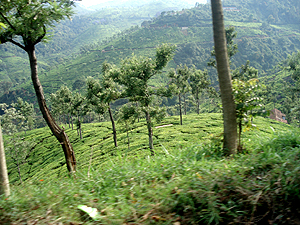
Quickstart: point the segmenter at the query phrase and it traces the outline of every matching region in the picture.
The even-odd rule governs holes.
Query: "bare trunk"
[[[182,110],[181,97],[180,92],[178,96],[179,98],[179,106],[180,120],[180,125],[184,124],[182,122]]]
[[[81,125],[80,116],[78,112],[78,124],[79,128],[78,126],[79,130],[80,139],[82,139],[82,132]]]
[[[211,0],[212,11],[213,21],[213,27],[216,59],[221,96],[223,109],[224,131],[224,142],[223,149],[227,151],[229,155],[236,153],[237,145],[237,133],[236,110],[236,106],[233,97],[232,92],[232,88],[230,71],[227,51],[225,31],[223,17],[223,12],[221,0]]]
[[[42,86],[38,77],[37,66],[37,60],[35,54],[35,49],[33,45],[31,48],[27,46],[27,52],[29,57],[30,63],[31,72],[31,76],[34,87],[41,112],[46,122],[53,134],[61,145],[63,149],[66,161],[68,171],[71,173],[76,171],[76,161],[74,152],[71,144],[65,131],[59,127],[56,123],[49,110],[46,104],[46,103]]]
[[[187,113],[187,108],[186,101],[186,97],[184,93],[183,95],[183,101],[184,99],[183,103],[184,101],[183,107],[184,105],[184,115],[188,114]]]
[[[71,121],[72,131],[74,129],[73,122],[73,118],[71,114]]]
[[[127,123],[126,124],[127,137],[128,143],[128,150],[130,150],[130,142],[129,131],[129,127]]]
[[[241,151],[242,149],[241,140],[242,126],[242,122],[241,119],[238,123],[238,129],[239,127],[238,134],[238,148],[237,146],[238,151]]]
[[[146,116],[147,126],[148,132],[149,142],[149,146],[151,154],[151,155],[155,155],[154,154],[153,148],[154,150],[153,141],[153,133],[151,121],[150,115],[148,111],[145,112]]]
[[[112,124],[113,134],[114,143],[115,147],[118,147],[117,142],[117,136],[116,131],[115,124],[112,113],[110,106],[110,104],[108,108],[110,119]]]
[[[71,117],[69,112],[68,114],[68,121],[69,129],[71,127],[71,123],[70,119]]]
[[[136,107],[138,110],[138,102],[136,102]],[[138,122],[140,122],[139,113],[138,115]]]
[[[4,147],[2,135],[1,122],[0,123],[0,195],[4,194],[5,196],[9,196],[10,194],[9,180],[8,177],[6,161]]]
[[[200,104],[199,95],[198,91],[196,91],[196,95],[197,107],[197,113],[199,116],[200,112]]]

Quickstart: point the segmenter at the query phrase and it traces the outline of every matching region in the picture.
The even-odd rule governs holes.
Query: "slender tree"
[[[87,80],[87,97],[92,105],[93,105],[99,109],[103,108],[103,113],[106,109],[107,110],[109,114],[112,126],[114,143],[115,147],[117,147],[118,146],[117,141],[117,135],[114,117],[113,114],[111,107],[111,103],[118,99],[119,98],[121,93],[113,79],[107,75],[107,72],[111,66],[110,64],[104,63],[102,67],[102,71],[104,74],[103,79],[100,81],[94,79],[90,77]]]
[[[1,123],[1,119],[0,122],[0,195],[4,194],[5,196],[9,196],[10,194],[9,180],[8,177],[6,161],[4,147],[2,134]]]
[[[236,107],[232,93],[232,87],[228,55],[226,43],[226,39],[224,23],[223,19],[224,17],[221,0],[211,0],[213,23],[213,31],[214,35],[215,51],[217,66],[218,76],[221,94],[222,105],[223,109],[224,133],[224,142],[223,146],[224,150],[228,151],[228,154],[235,154],[237,147],[237,130],[236,111]]]
[[[21,107],[21,109],[17,103],[12,103],[10,107],[6,103],[0,104],[0,108],[4,113],[1,117],[2,125],[4,132],[8,137],[6,139],[5,148],[7,155],[11,161],[17,167],[20,183],[22,183],[21,172],[21,165],[23,165],[28,157],[35,144],[33,141],[25,141],[21,131],[25,131],[29,129],[28,124],[26,119],[26,115],[28,111]],[[25,101],[24,103],[22,99],[18,99],[19,104],[21,102],[28,106],[29,110],[31,108],[29,103]]]
[[[138,119],[139,115],[139,109],[135,104],[129,103],[124,105],[123,105],[118,112],[118,122],[123,124],[126,130],[127,136],[128,151],[129,149],[130,151],[130,136],[129,138],[130,125],[134,124],[137,119]]]
[[[204,71],[198,70],[194,68],[193,72],[191,73],[190,80],[190,84],[193,96],[196,101],[197,109],[197,114],[200,114],[200,97],[202,92],[206,90],[210,94],[215,93],[215,90],[209,85],[211,84],[208,78],[208,76],[207,71]]]
[[[156,49],[156,55],[154,59],[150,58],[146,58],[138,57],[134,56],[130,58],[124,60],[119,68],[113,68],[110,72],[111,76],[120,84],[124,86],[124,96],[128,98],[132,102],[138,102],[142,112],[145,114],[147,124],[149,144],[149,148],[152,155],[154,154],[152,121],[153,117],[155,118],[159,118],[163,115],[163,111],[157,107],[153,107],[155,100],[155,96],[170,96],[171,92],[164,87],[157,88],[150,85],[149,80],[162,71],[162,70],[172,58],[175,50],[175,46],[171,46],[165,44]]]
[[[182,125],[182,96],[184,99],[184,110],[186,115],[186,108],[185,95],[190,89],[191,88],[188,81],[191,72],[189,68],[185,65],[183,66],[181,65],[177,67],[176,70],[171,70],[168,75],[171,79],[171,85],[173,85],[172,91],[173,89],[174,91],[174,93],[178,95],[179,105],[180,125]]]
[[[234,44],[234,38],[236,38],[237,34],[234,27],[232,26],[231,26],[227,28],[226,27],[225,31],[227,47],[227,51],[229,60],[229,64],[231,64],[230,58],[231,59],[238,51],[238,46],[235,42]],[[209,62],[208,61],[208,66],[211,66],[216,68],[216,60],[215,58],[211,58]],[[211,56],[215,57],[216,55],[215,49],[214,48],[211,52]]]
[[[45,120],[52,132],[62,147],[65,155],[66,163],[69,172],[75,172],[76,168],[76,163],[74,151],[67,135],[63,129],[58,126],[51,114],[46,104],[43,89],[38,76],[37,59],[35,52],[36,45],[42,41],[45,40],[48,28],[67,17],[69,17],[73,14],[72,9],[73,2],[70,0],[31,0],[33,1],[16,0],[12,1],[8,0],[1,0],[0,5],[0,22],[5,24],[6,28],[0,34],[0,43],[4,43],[9,42],[21,48],[28,54],[31,71],[31,77],[40,109]]]
[[[34,121],[35,113],[33,104],[23,100],[23,99],[19,97],[17,100],[17,103],[12,103],[11,106],[17,109],[20,115],[22,115],[25,119],[25,121],[24,122],[27,127],[25,131],[25,133],[28,128],[30,130],[34,128]]]
[[[77,132],[80,137],[81,140],[82,138],[82,120],[81,118],[87,114],[90,110],[90,108],[86,97],[77,92],[75,94],[74,92],[71,102],[72,102],[71,109],[71,114],[76,116],[77,117],[76,122],[77,128]]]
[[[70,128],[70,124],[72,120],[71,110],[72,106],[72,93],[67,86],[62,86],[56,93],[52,93],[50,96],[51,108],[51,112],[55,115],[59,117],[60,116],[64,117],[63,118],[67,117],[67,120],[69,124],[69,128]],[[65,120],[62,121],[66,122]]]

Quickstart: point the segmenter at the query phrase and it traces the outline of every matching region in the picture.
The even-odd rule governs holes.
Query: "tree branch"
[[[1,11],[0,10],[0,14],[2,17],[14,31],[16,31],[15,27],[11,24],[9,20],[5,17]]]
[[[16,45],[22,49],[26,51],[26,48],[24,46],[17,42],[12,39],[7,39],[7,41],[13,43],[15,45]]]
[[[39,36],[35,42],[32,44],[35,45],[40,42],[41,42],[41,40],[45,37],[46,33],[46,28],[44,24],[43,28],[43,32],[45,32],[40,36]]]

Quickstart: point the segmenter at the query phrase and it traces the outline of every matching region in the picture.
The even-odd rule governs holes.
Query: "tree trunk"
[[[127,140],[128,142],[128,150],[130,150],[130,142],[129,131],[129,127],[127,122],[125,122],[126,124]]]
[[[1,122],[0,123],[0,195],[4,194],[5,196],[9,196],[10,194],[9,180],[8,177],[6,161],[4,147],[2,135]]]
[[[237,146],[238,151],[242,152],[241,151],[242,149],[241,143],[241,139],[242,127],[242,120],[239,120],[238,125],[239,128],[238,133],[238,148]]]
[[[187,115],[187,109],[186,100],[186,96],[184,92],[183,96],[184,104],[183,103],[184,109],[184,115]]]
[[[200,103],[198,90],[196,91],[196,95],[197,109],[197,113],[199,116],[200,112]]]
[[[71,127],[71,123],[70,118],[70,116],[71,118],[70,113],[68,113],[68,123],[70,129]]]
[[[73,122],[73,118],[71,114],[71,121],[72,131],[74,129]]]
[[[81,122],[79,113],[78,112],[77,119],[78,117],[78,122],[79,134],[81,141],[82,139],[82,135]]]
[[[118,147],[117,142],[117,137],[115,124],[112,113],[110,106],[111,105],[108,105],[108,109],[110,118],[112,124],[113,134],[114,143],[115,147]]]
[[[139,117],[140,117],[138,113],[138,123],[139,121],[140,123],[140,118]],[[136,107],[138,110],[138,102],[136,102]]]
[[[26,51],[27,51],[29,58],[30,61],[31,75],[32,80],[36,94],[40,110],[41,110],[42,115],[53,134],[61,145],[63,149],[66,161],[68,171],[71,173],[76,171],[76,161],[74,152],[71,144],[65,131],[59,127],[56,123],[49,110],[46,104],[46,103],[42,86],[38,77],[37,65],[37,61],[35,53],[35,47],[33,46],[31,47],[27,47]]]
[[[180,120],[180,125],[184,124],[182,122],[182,108],[181,101],[181,97],[180,92],[178,96],[179,100],[179,106]]]
[[[148,131],[149,142],[149,146],[151,154],[151,155],[155,155],[154,154],[153,148],[154,150],[153,141],[153,133],[151,121],[150,115],[149,111],[146,111],[145,114],[146,114],[146,118]]]
[[[232,91],[232,87],[230,71],[228,58],[227,47],[225,32],[223,17],[223,12],[221,0],[211,0],[214,38],[216,59],[221,96],[223,110],[224,130],[224,142],[223,149],[227,151],[229,155],[236,153],[237,145],[237,133],[236,110],[236,106],[233,98]]]

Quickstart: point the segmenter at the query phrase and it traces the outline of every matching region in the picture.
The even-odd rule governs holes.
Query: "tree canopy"
[[[11,0],[2,0],[0,3],[0,22],[5,26],[4,30],[0,33],[0,43],[10,42],[27,51],[27,45],[35,45],[45,39],[47,30],[47,28],[52,27],[58,22],[66,17],[69,17],[73,14],[72,9],[73,1],[67,0],[33,0],[29,1],[17,0],[9,1]],[[19,36],[22,39],[18,39]]]

